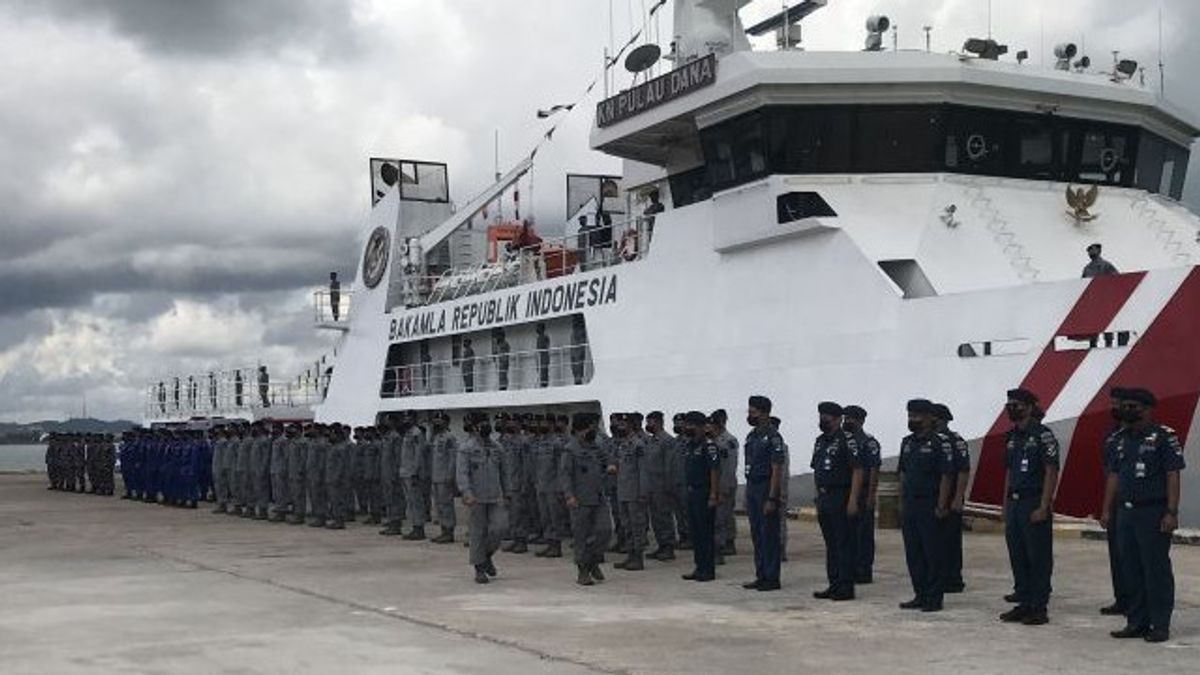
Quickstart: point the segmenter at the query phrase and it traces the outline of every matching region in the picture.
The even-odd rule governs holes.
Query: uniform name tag
[[[1029,470],[1029,458],[1022,458],[1020,468],[1020,472],[1027,473]]]
[[[1135,465],[1135,474],[1137,478],[1146,478],[1146,463],[1138,461]]]

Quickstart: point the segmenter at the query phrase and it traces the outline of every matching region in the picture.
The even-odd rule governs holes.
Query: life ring
[[[620,250],[622,258],[626,261],[632,261],[638,259],[639,255],[639,240],[638,233],[631,229],[626,231],[622,237],[620,245]]]

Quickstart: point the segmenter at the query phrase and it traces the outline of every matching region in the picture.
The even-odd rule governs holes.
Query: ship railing
[[[627,218],[606,226],[582,229],[574,234],[542,240],[526,246],[505,245],[497,253],[498,259],[448,270],[443,274],[424,278],[422,288],[428,288],[423,304],[427,305],[495,291],[554,278],[559,278],[638,261],[645,257],[651,244],[655,217],[651,215]]]
[[[257,369],[251,367],[218,371],[208,373],[169,377],[147,384],[145,388],[144,418],[149,419],[186,419],[194,417],[237,416],[268,410],[274,411],[311,408],[322,401],[328,386],[328,376],[302,376],[290,381],[259,383],[256,378]],[[174,387],[177,380],[180,387]]]
[[[325,328],[345,330],[348,326],[351,304],[354,292],[352,289],[344,289],[334,290],[326,288],[314,291],[313,297],[314,325],[319,328]]]
[[[394,366],[386,367],[381,390],[381,398],[402,398],[420,396],[506,391],[531,390],[583,385],[591,381],[594,371],[589,344],[583,343],[545,349],[509,353],[506,357],[495,354]]]

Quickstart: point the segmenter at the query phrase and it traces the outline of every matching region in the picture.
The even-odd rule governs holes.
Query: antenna
[[[922,28],[925,34],[925,42],[926,52],[931,52],[931,33],[934,27],[930,25],[926,25]]]
[[[993,38],[992,23],[992,13],[993,5],[992,0],[988,0],[988,5],[987,24],[988,22],[987,35],[989,40]]]
[[[892,30],[893,46],[893,52],[898,52],[898,24],[893,24]]]
[[[1161,0],[1160,1],[1158,11],[1159,32],[1158,33],[1158,50],[1159,56],[1158,61],[1158,65],[1160,73],[1160,96],[1165,98],[1165,70],[1163,46],[1164,42],[1163,37],[1163,13]]]

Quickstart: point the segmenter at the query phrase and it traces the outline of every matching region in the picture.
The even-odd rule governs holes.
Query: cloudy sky
[[[576,100],[596,74],[609,38],[607,0],[0,0],[0,420],[24,421],[78,414],[84,391],[92,415],[138,417],[144,384],[171,373],[264,362],[278,375],[294,375],[327,350],[330,338],[312,329],[309,292],[335,268],[353,276],[358,225],[369,209],[366,162],[370,155],[432,159],[450,164],[452,197],[463,201],[485,186],[493,168],[493,133],[501,132],[501,163],[508,166],[526,153],[548,128],[533,115],[537,108]],[[1031,52],[1034,63],[1058,40],[1082,41],[1097,63],[1109,63],[1114,48],[1149,65],[1158,59],[1158,4],[1153,0],[997,0],[991,25],[998,38]],[[988,30],[987,0],[831,0],[830,7],[805,22],[809,49],[860,49],[866,15],[885,12],[899,25],[901,48],[923,47],[922,25],[933,25],[934,50],[944,51]],[[536,214],[543,222],[562,218],[564,172],[619,169],[619,165],[586,150],[590,105],[565,118],[553,142],[542,149],[533,178]],[[1200,65],[1200,47],[1185,27],[1200,25],[1200,1],[1164,0],[1168,99],[1200,116],[1200,87],[1189,77]],[[628,35],[652,0],[613,0],[617,41]],[[778,10],[777,0],[760,0],[742,13],[747,23]],[[1192,181],[1188,200],[1198,204],[1198,181]],[[668,14],[660,34],[671,34]]]

